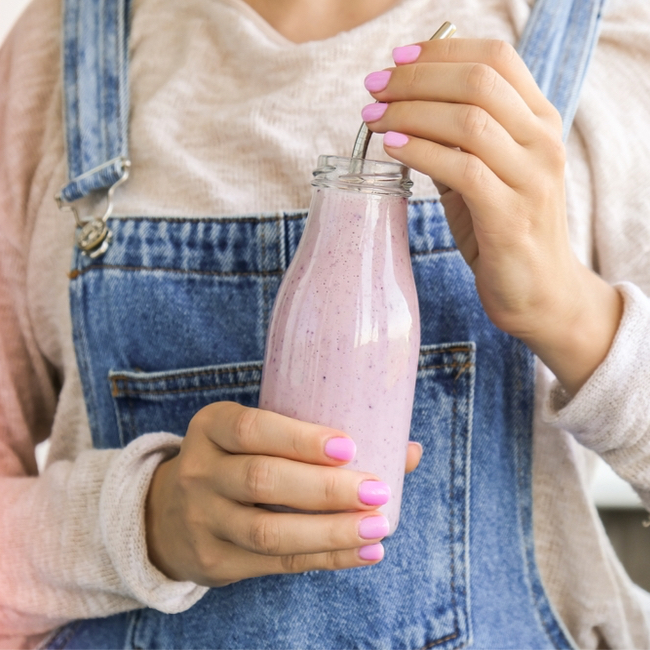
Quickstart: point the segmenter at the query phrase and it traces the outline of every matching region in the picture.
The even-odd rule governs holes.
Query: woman
[[[115,193],[111,240],[102,255],[92,259],[73,244],[75,222],[50,200],[63,187],[63,202],[86,195],[85,174],[108,159],[121,175],[127,140],[120,20],[129,7],[96,13],[89,3],[67,3],[62,82],[59,2],[41,0],[30,8],[3,52],[4,161],[2,214],[3,494],[2,618],[10,646],[21,635],[32,645],[56,627],[78,618],[48,638],[49,647],[493,647],[645,647],[648,640],[647,606],[616,561],[584,491],[590,456],[575,440],[603,455],[644,496],[650,488],[647,386],[648,272],[643,256],[645,156],[629,137],[648,128],[637,109],[649,92],[642,75],[650,44],[633,26],[648,23],[648,10],[640,2],[611,5],[565,158],[560,117],[512,50],[531,14],[526,2],[463,2],[460,7],[415,0],[383,3],[212,3],[196,0],[177,7],[153,0],[135,3],[130,26],[128,150],[131,177]],[[423,351],[412,433],[425,449],[419,469],[407,481],[401,528],[381,544],[382,478],[342,470],[351,453],[346,434],[254,410],[264,335],[274,294],[300,232],[313,161],[318,153],[348,154],[364,102],[364,120],[384,138],[385,153],[418,171],[409,225],[422,313]],[[529,34],[529,60],[552,77],[581,64],[568,48],[536,54]],[[334,515],[312,516],[264,512],[253,503],[282,503],[306,509],[352,510]],[[423,42],[447,18],[469,38],[440,43]],[[47,470],[36,479],[32,445],[49,436],[53,443]],[[87,199],[81,214],[103,214],[104,205]],[[533,398],[533,361],[524,343],[538,356]],[[454,368],[460,361],[474,370],[460,375]],[[413,446],[409,470],[419,461]]]

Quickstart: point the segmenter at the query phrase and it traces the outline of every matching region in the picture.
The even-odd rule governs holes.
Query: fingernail
[[[390,499],[391,493],[390,487],[385,482],[369,480],[368,481],[364,481],[360,484],[358,492],[360,501],[367,505],[384,505]]]
[[[359,536],[364,539],[373,539],[385,537],[389,532],[389,523],[386,517],[382,516],[373,516],[362,519],[359,525]]]
[[[422,49],[420,45],[410,45],[399,47],[393,49],[392,54],[395,63],[400,64],[412,63],[418,59]]]
[[[389,104],[385,103],[378,102],[367,105],[363,108],[361,112],[362,118],[364,122],[371,122],[379,120],[384,114]]]
[[[371,73],[365,78],[364,83],[366,89],[371,92],[378,92],[385,89],[388,84],[391,75],[391,71],[380,71]]]
[[[369,561],[375,561],[383,559],[384,555],[384,546],[380,543],[364,546],[359,549],[359,557],[364,560]]]
[[[409,140],[408,136],[397,132],[389,131],[384,134],[383,143],[387,146],[397,148],[404,146]]]
[[[417,446],[417,447],[422,455],[423,452],[423,448],[422,444],[416,441],[412,441],[411,439],[408,444],[410,445]]]
[[[356,453],[356,446],[353,440],[349,438],[340,437],[336,437],[328,440],[324,448],[325,454],[332,459],[343,461],[349,461],[353,459]]]

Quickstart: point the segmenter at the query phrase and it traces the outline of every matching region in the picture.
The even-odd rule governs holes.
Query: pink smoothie
[[[321,187],[315,192],[306,228],[295,256],[282,282],[274,307],[267,343],[259,407],[302,420],[334,427],[350,434],[357,446],[357,456],[345,467],[373,473],[391,486],[392,498],[381,510],[389,519],[392,534],[398,523],[419,350],[419,311],[408,246],[406,211],[406,199],[398,196],[369,194]]]

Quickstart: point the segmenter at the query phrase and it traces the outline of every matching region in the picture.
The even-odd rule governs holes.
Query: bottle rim
[[[410,189],[414,183],[410,180],[410,169],[401,163],[389,161],[380,161],[362,158],[354,158],[329,155],[322,155],[318,157],[317,167],[313,172],[313,179],[311,184],[315,187],[326,187],[371,194],[391,195],[405,197],[411,196]]]

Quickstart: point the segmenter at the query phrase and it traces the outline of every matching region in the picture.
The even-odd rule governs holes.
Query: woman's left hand
[[[451,39],[426,42],[393,50],[397,67],[368,75],[365,86],[379,103],[366,106],[362,113],[371,131],[384,133],[384,148],[391,157],[431,177],[438,187],[451,230],[461,254],[474,273],[477,290],[488,317],[502,330],[525,341],[552,369],[569,392],[576,392],[606,355],[620,320],[621,302],[617,291],[581,264],[571,249],[567,226],[564,181],[565,155],[560,114],[541,92],[521,58],[511,46],[501,41]]]

